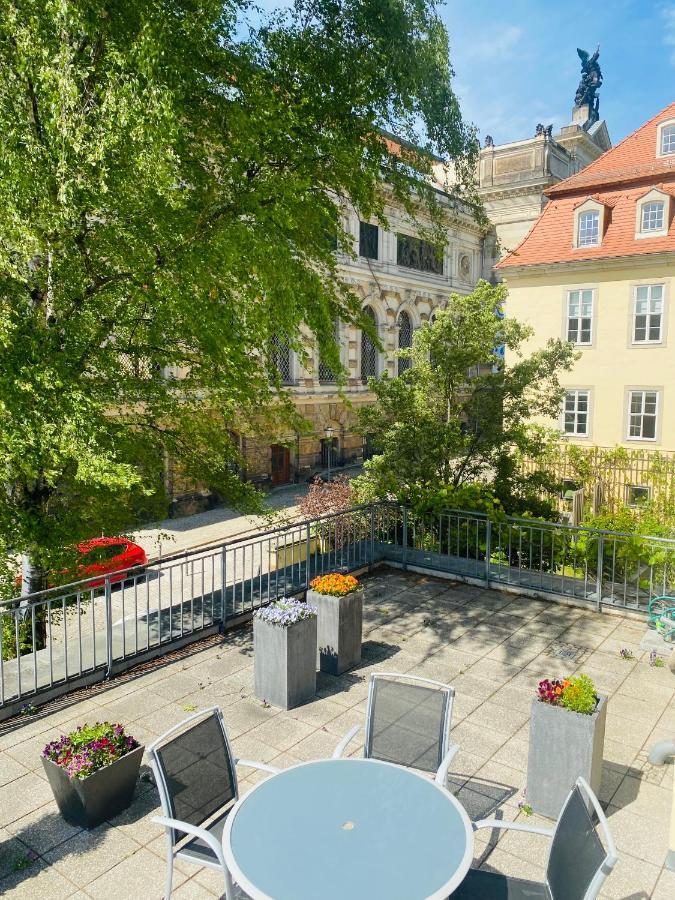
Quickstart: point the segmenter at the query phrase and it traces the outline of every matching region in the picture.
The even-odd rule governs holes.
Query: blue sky
[[[591,51],[600,43],[600,61],[604,82],[600,92],[600,114],[605,118],[614,144],[675,99],[675,0],[568,0],[558,3],[547,0],[447,0],[440,10],[449,32],[456,88],[465,118],[477,126],[482,137],[490,133],[497,144],[532,136],[537,123],[554,124],[554,131],[569,121],[581,70],[576,47]],[[258,0],[259,5],[271,8],[288,5],[282,0]]]

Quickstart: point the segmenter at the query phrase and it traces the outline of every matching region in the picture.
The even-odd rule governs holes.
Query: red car
[[[75,547],[80,556],[80,560],[74,571],[67,569],[59,571],[58,583],[63,584],[82,580],[90,576],[96,576],[86,583],[85,587],[90,589],[104,586],[106,581],[105,576],[115,572],[109,579],[110,583],[123,582],[128,576],[126,571],[134,567],[147,565],[147,556],[142,547],[125,538],[119,537],[101,537],[83,541]],[[18,573],[15,584],[20,589],[22,582],[22,575]],[[50,578],[49,587],[54,586]]]
[[[90,575],[101,576],[116,573],[108,580],[112,583],[123,581],[128,577],[127,571],[133,567],[147,565],[147,556],[142,547],[125,538],[100,537],[84,541],[77,545],[77,549],[81,556],[81,560],[76,569],[75,580],[86,578]],[[105,577],[98,577],[87,582],[87,588],[93,588],[103,586],[106,581]]]

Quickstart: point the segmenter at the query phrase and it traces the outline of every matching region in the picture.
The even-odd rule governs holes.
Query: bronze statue
[[[599,97],[595,94],[602,84],[602,73],[598,62],[599,54],[599,45],[592,55],[577,47],[577,53],[581,61],[581,79],[575,95],[575,107],[589,105],[589,124],[597,121],[599,117]]]

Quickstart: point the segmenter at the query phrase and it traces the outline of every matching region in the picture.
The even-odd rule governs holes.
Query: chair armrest
[[[336,746],[332,756],[333,759],[341,758],[347,746],[358,732],[360,731],[362,725],[356,725],[348,731]]]
[[[242,765],[251,768],[267,772],[271,774],[279,774],[282,770],[276,767],[261,762],[240,758],[234,758],[235,765]]]
[[[545,828],[533,825],[523,823],[493,819],[484,819],[472,823],[474,831],[483,828],[494,828],[506,830],[507,829],[537,834],[552,838],[554,834],[554,829]]]
[[[459,745],[453,744],[443,759],[435,775],[435,783],[445,786],[450,765],[454,757],[459,750]]]
[[[184,821],[162,816],[155,816],[152,821],[169,829],[192,835],[199,838],[206,843],[215,854],[222,866],[226,869],[226,864],[223,852],[222,842],[205,829]]]

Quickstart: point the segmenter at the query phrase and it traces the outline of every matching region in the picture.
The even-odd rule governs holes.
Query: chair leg
[[[174,863],[173,846],[170,836],[167,834],[167,866],[165,888],[165,900],[170,900],[172,888],[173,867]]]
[[[224,867],[225,896],[225,900],[234,900],[234,886],[231,875],[228,868]]]

